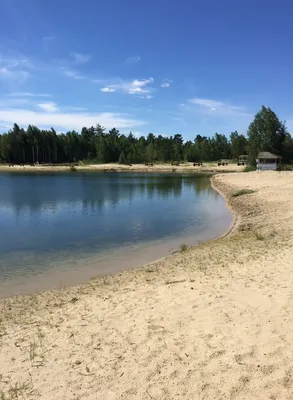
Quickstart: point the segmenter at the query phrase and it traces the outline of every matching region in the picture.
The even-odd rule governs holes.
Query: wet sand
[[[293,244],[293,175],[289,172],[246,173],[213,176],[213,183],[225,196],[236,217],[234,227],[228,236],[211,242],[203,243],[182,253],[174,254],[148,266],[111,276],[93,279],[89,283],[61,290],[0,300],[0,394],[29,399],[149,399],[291,399],[293,395],[293,291],[293,270],[292,266]],[[243,189],[255,190],[250,194],[234,197],[234,193]]]

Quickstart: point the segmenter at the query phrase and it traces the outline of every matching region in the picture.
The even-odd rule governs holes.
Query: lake
[[[0,297],[33,291],[56,288],[63,285],[80,283],[96,275],[108,274],[135,267],[155,260],[179,249],[180,244],[194,245],[204,240],[213,239],[225,233],[231,224],[232,218],[223,198],[211,187],[209,175],[192,175],[145,173],[98,173],[94,172],[44,173],[14,173],[0,173]]]

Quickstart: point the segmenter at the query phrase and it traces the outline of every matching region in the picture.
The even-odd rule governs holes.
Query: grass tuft
[[[188,248],[188,246],[187,245],[183,243],[183,244],[180,245],[180,250],[181,252],[185,252]]]
[[[233,193],[232,196],[232,197],[236,197],[244,195],[251,194],[256,192],[255,190],[247,189],[242,189],[238,191]]]
[[[263,241],[265,240],[265,236],[260,232],[259,231],[255,231],[254,234],[257,240]]]

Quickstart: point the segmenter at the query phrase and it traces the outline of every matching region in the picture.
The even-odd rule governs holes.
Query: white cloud
[[[107,87],[103,87],[105,88],[102,88],[99,90],[105,93],[109,93],[117,91],[113,88]]]
[[[139,56],[131,56],[133,57],[129,57],[126,61],[126,63],[131,64],[138,63],[141,59],[141,57]]]
[[[65,67],[60,68],[62,69],[64,75],[70,78],[72,78],[76,80],[82,80],[86,78],[81,74],[79,72],[64,68]]]
[[[6,83],[16,83],[21,84],[27,80],[30,76],[30,71],[33,67],[30,61],[26,58],[22,56],[18,55],[5,55],[0,52],[0,78]]]
[[[127,81],[122,81],[116,84],[112,84],[107,86],[100,89],[103,92],[109,93],[118,91],[133,95],[139,95],[142,97],[146,98],[150,98],[151,88],[148,86],[153,83],[154,79],[150,77],[151,78],[139,80],[137,79],[129,82]]]
[[[92,56],[89,54],[75,53],[71,53],[70,55],[73,59],[76,64],[82,64],[86,63],[91,60]]]
[[[58,105],[56,103],[52,102],[49,102],[45,103],[40,103],[36,105],[42,110],[49,113],[53,113],[58,111],[59,109]]]
[[[164,88],[170,87],[170,86],[172,82],[171,80],[164,80],[164,82],[162,82],[161,87]]]
[[[51,95],[49,94],[36,93],[26,92],[14,92],[16,93],[12,93],[8,96],[15,97],[51,97]]]
[[[199,98],[194,98],[189,100],[189,102],[196,105],[200,107],[200,109],[204,112],[211,112],[215,114],[221,115],[240,114],[244,114],[242,115],[248,114],[245,110],[245,108],[243,107],[236,106],[216,100]]]
[[[141,126],[145,124],[143,121],[134,119],[128,114],[112,113],[111,112],[105,113],[85,113],[79,112],[75,113],[65,112],[56,112],[52,113],[35,111],[24,109],[16,109],[9,108],[5,109],[0,109],[0,126],[6,127],[7,126],[11,126],[15,123],[17,123],[21,126],[25,127],[31,124],[38,126],[41,128],[49,128],[53,126],[58,130],[65,130],[74,129],[79,130],[84,126],[94,126],[98,123],[109,129],[115,127],[118,129],[126,129],[126,130]]]

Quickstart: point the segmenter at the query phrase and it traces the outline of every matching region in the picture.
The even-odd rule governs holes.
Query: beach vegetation
[[[243,171],[244,172],[251,172],[256,171],[256,167],[254,166],[252,166],[248,165],[247,167],[246,165]]]
[[[259,231],[255,231],[254,234],[257,240],[263,241],[265,240],[265,236]]]
[[[232,194],[232,197],[238,197],[244,195],[251,194],[256,192],[255,190],[247,189],[242,189],[238,191],[237,191]]]
[[[188,246],[184,243],[180,245],[180,250],[181,252],[185,252],[188,248]]]
[[[6,400],[23,399],[28,398],[29,395],[33,395],[36,393],[33,389],[32,384],[31,382],[27,383],[16,382],[15,384],[11,385],[10,386],[10,387],[6,393],[2,390],[0,392],[0,400]]]

